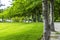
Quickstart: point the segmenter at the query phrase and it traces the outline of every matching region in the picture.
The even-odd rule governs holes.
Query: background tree
[[[8,9],[10,11],[6,12],[8,11],[5,11],[7,15],[8,13],[9,17],[12,17],[10,18],[17,16],[19,17],[24,16],[26,17],[26,15],[28,16],[31,15],[29,16],[33,15],[36,15],[34,16],[32,16],[32,19],[36,21],[35,22],[37,21],[35,20],[40,21],[40,16],[42,7],[41,4],[41,0],[15,0],[15,2],[13,2],[13,6]],[[33,17],[34,17],[36,18],[34,19]],[[39,5],[39,3],[40,3],[40,4]],[[41,7],[41,8],[40,9],[40,7]],[[4,12],[4,14],[5,14],[5,13]],[[38,15],[38,16],[37,17],[37,15]]]
[[[60,16],[60,7],[59,3],[60,5],[60,0],[55,0],[54,3],[55,1],[54,8],[54,21],[59,21],[60,19],[59,20]]]
[[[50,26],[52,31],[55,31],[54,24],[54,0],[50,0]]]

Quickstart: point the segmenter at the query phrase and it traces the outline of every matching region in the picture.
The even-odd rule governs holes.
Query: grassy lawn
[[[23,23],[0,23],[0,40],[38,40],[41,36],[43,32],[43,24],[41,23],[31,23],[27,24]]]

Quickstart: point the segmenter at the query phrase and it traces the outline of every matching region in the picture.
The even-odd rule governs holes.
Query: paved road
[[[54,23],[55,27],[55,30],[59,32],[60,32],[60,22],[56,22]]]

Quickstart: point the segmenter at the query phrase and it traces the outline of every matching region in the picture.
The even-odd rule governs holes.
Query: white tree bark
[[[43,40],[50,40],[50,27],[49,22],[48,11],[48,0],[42,0],[42,9],[43,7],[42,11],[43,15],[43,18],[44,22],[43,20],[44,24],[44,31]]]
[[[54,0],[50,0],[50,25],[51,31],[55,31],[54,24]]]

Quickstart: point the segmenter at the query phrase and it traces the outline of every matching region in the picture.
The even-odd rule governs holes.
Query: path
[[[55,28],[55,30],[59,32],[60,32],[60,22],[56,22],[55,24],[54,22]]]
[[[55,30],[58,32],[51,32],[51,36],[50,40],[60,40],[60,22],[56,22],[55,24],[54,22]]]

